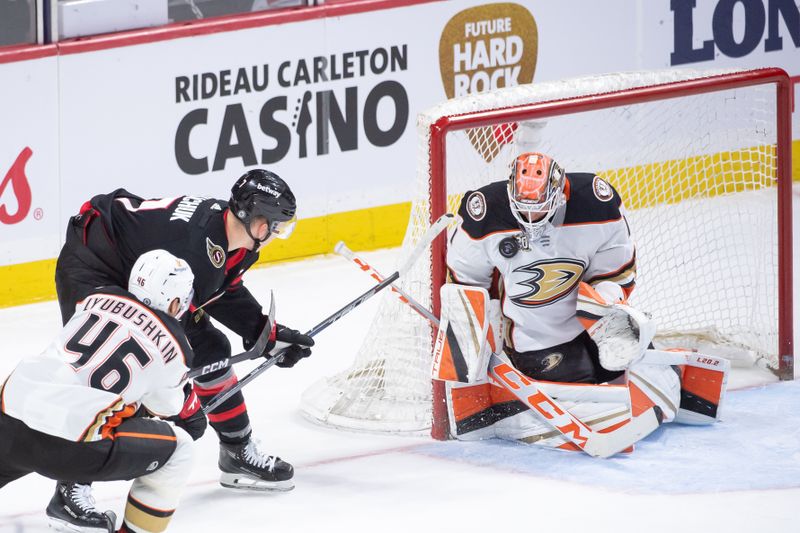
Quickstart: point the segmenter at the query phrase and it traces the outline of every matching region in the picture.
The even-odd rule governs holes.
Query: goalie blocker
[[[709,424],[719,419],[721,403],[724,397],[730,363],[725,359],[687,351],[661,351],[647,348],[656,328],[649,318],[621,302],[609,303],[587,284],[579,295],[578,314],[598,344],[602,363],[626,371],[625,384],[575,384],[528,380],[548,398],[556,402],[590,432],[613,434],[656,407],[664,422],[674,421],[691,424]],[[496,437],[576,451],[582,441],[553,426],[553,420],[535,411],[513,381],[487,377],[487,369],[491,371],[500,365],[512,366],[502,352],[502,320],[499,302],[490,300],[486,289],[447,283],[441,289],[442,317],[434,347],[433,378],[445,382],[451,436],[462,441]],[[647,420],[639,429],[628,427],[626,436],[633,443],[657,427],[656,423]],[[608,334],[620,330],[624,333],[622,342],[617,334]],[[607,351],[621,347],[622,354]],[[626,333],[621,323],[632,327]]]

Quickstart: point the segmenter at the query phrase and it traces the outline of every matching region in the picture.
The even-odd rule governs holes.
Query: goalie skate
[[[227,488],[241,490],[264,491],[289,491],[294,488],[292,465],[276,456],[267,455],[259,450],[257,441],[251,439],[241,444],[220,444],[219,467],[221,471],[220,484]]]

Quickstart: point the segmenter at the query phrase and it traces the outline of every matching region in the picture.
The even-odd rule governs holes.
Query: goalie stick
[[[539,387],[539,382],[524,375],[496,354],[491,354],[489,373],[492,381],[505,388],[557,430],[565,437],[582,450],[593,457],[607,458],[626,449],[649,434],[660,426],[663,417],[660,408],[655,406],[649,408],[638,416],[633,417],[625,424],[611,431],[603,433],[593,430],[562,406]]]
[[[489,373],[496,384],[508,390],[532,410],[538,413],[549,424],[586,453],[592,456],[606,458],[626,449],[655,430],[660,424],[661,416],[656,407],[651,408],[617,429],[604,433],[594,431],[572,414],[538,386],[539,382],[528,377],[518,371],[509,363],[492,354],[490,361]],[[336,253],[355,263],[360,269],[378,281],[384,281],[383,276],[363,259],[359,257],[341,241],[335,248]],[[427,319],[435,326],[439,326],[440,320],[420,303],[399,288],[393,285],[392,290],[401,300]],[[669,360],[681,360],[683,356],[676,354],[669,354]],[[659,352],[657,357],[662,360],[667,357],[667,353]]]
[[[453,219],[453,214],[445,214],[433,223],[423,235],[414,247],[408,257],[395,272],[325,319],[306,333],[306,335],[313,337],[348,313],[407,273],[408,271],[441,232]],[[215,396],[209,404],[203,408],[204,413],[208,413],[217,407],[251,381],[281,360],[286,347],[275,355],[266,360],[231,387]]]
[[[376,281],[383,282],[385,278],[362,258],[358,256],[341,240],[334,248],[335,253],[349,260],[355,264],[364,272],[368,274]],[[435,326],[439,326],[439,320],[433,313],[396,285],[392,284],[391,287],[392,292],[396,294],[400,300],[408,305],[423,317],[430,321]]]

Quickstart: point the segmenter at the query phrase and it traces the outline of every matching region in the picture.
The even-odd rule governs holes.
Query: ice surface
[[[347,368],[377,306],[375,298],[319,335],[313,356],[293,369],[271,369],[244,389],[256,436],[263,441],[265,449],[295,464],[297,489],[283,494],[240,493],[217,485],[216,442],[211,431],[197,444],[195,470],[168,532],[318,532],[499,531],[514,527],[532,531],[655,532],[682,533],[706,531],[783,533],[800,531],[800,392],[800,381],[740,389],[760,380],[737,369],[724,410],[722,423],[710,427],[666,426],[643,441],[632,455],[604,460],[499,441],[470,443],[437,442],[421,437],[380,436],[339,431],[316,426],[303,418],[297,408],[301,392],[317,378]],[[249,272],[245,283],[265,304],[270,287],[276,290],[278,321],[305,331],[371,285],[371,280],[340,258],[332,256],[276,265]],[[5,377],[25,354],[41,351],[61,326],[55,301],[0,310],[0,378]],[[53,492],[53,482],[33,474],[0,489],[0,533],[46,531],[44,509]],[[99,506],[122,514],[128,482],[94,484]],[[377,269],[391,272],[396,250],[364,254]],[[241,344],[232,336],[235,352]],[[795,244],[800,236],[795,222]]]

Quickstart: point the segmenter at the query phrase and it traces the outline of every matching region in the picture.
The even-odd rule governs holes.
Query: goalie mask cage
[[[417,182],[402,252],[405,256],[431,222],[445,212],[455,212],[465,191],[509,177],[511,161],[521,152],[540,151],[552,156],[568,172],[594,172],[613,184],[622,197],[637,250],[638,277],[631,304],[653,316],[659,327],[656,347],[691,347],[734,359],[734,363],[766,366],[783,379],[793,378],[791,283],[791,81],[780,68],[742,71],[669,71],[622,73],[513,87],[447,101],[418,116],[419,152]],[[432,325],[387,291],[350,369],[315,383],[302,395],[301,410],[314,421],[346,429],[425,434],[446,439],[448,428],[443,384],[430,382]],[[398,285],[439,316],[439,288],[445,280],[445,235],[435,240],[429,260],[420,260]]]

